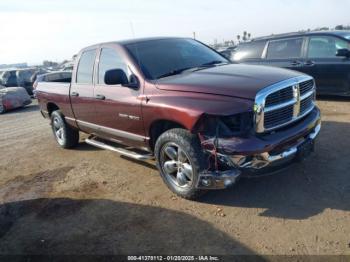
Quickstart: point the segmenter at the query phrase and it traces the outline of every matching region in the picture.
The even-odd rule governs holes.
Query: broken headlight
[[[242,113],[231,116],[227,116],[221,117],[218,119],[219,131],[219,135],[223,136],[242,135],[248,134],[252,128],[253,124],[253,114],[249,112],[245,112],[247,113]]]
[[[201,121],[202,123],[200,127],[201,132],[206,135],[224,138],[227,137],[248,135],[252,129],[253,125],[253,112],[244,112],[246,113],[241,113],[229,116],[210,116],[208,115]]]

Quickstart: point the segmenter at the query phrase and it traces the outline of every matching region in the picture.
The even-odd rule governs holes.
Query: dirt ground
[[[197,202],[180,199],[170,192],[163,183],[153,163],[138,163],[111,152],[97,149],[82,142],[75,150],[64,150],[57,146],[48,123],[39,113],[36,104],[0,116],[0,254],[202,254],[350,254],[350,100],[326,98],[318,102],[323,114],[323,125],[317,144],[316,152],[305,162],[292,167],[283,173],[261,178],[243,179],[230,190],[210,192]]]

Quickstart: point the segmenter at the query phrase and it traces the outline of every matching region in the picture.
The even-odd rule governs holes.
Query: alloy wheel
[[[53,120],[53,130],[56,138],[59,144],[64,144],[64,127],[62,121],[62,120],[57,117],[56,116]]]
[[[192,165],[188,156],[184,150],[180,146],[175,143],[171,142],[172,143],[167,143],[162,147],[160,157],[160,162],[163,173],[166,175],[167,179],[175,185],[179,187],[186,188],[191,186],[193,182],[193,170]]]

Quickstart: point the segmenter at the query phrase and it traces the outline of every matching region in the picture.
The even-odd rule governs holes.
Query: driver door
[[[104,78],[107,71],[114,69],[122,69],[129,79],[132,73],[128,64],[127,58],[120,47],[111,45],[101,46],[99,54],[99,59],[96,71],[96,78],[94,90],[96,118],[95,123],[99,126],[98,129],[101,134],[115,139],[123,143],[130,145],[137,145],[142,144],[145,140],[145,134],[143,126],[143,122],[141,108],[142,87],[134,88],[122,86],[121,84],[115,85],[107,85]]]

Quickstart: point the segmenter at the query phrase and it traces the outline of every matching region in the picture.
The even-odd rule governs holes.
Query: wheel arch
[[[176,121],[172,120],[160,119],[162,120],[157,120],[153,122],[150,126],[149,131],[149,138],[150,136],[149,145],[153,152],[154,150],[155,144],[160,135],[167,131],[168,130],[175,128],[181,128],[190,131],[182,124]]]
[[[47,107],[47,111],[49,115],[50,117],[52,113],[53,112],[60,109],[58,105],[57,104],[52,102],[48,102],[46,106]]]

